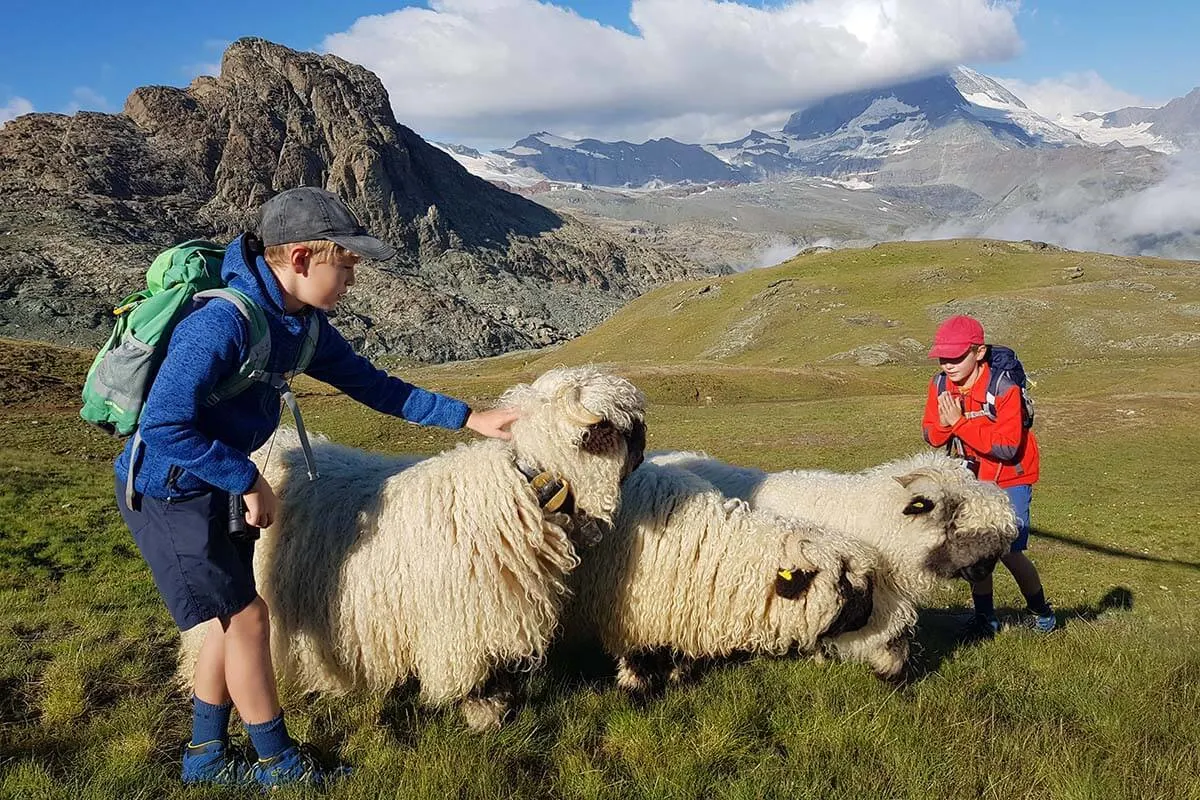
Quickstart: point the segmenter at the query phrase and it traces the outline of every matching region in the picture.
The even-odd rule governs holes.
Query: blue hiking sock
[[[1027,606],[1029,610],[1037,614],[1046,614],[1050,612],[1049,604],[1045,601],[1044,589],[1039,589],[1036,593],[1024,595],[1027,602]]]
[[[245,727],[257,754],[260,759],[271,759],[295,744],[286,731],[282,710],[279,715],[273,719],[259,724],[246,724]]]
[[[198,745],[212,741],[219,741],[226,742],[228,738],[228,726],[233,706],[231,702],[223,705],[213,705],[193,696],[193,723],[191,744]]]
[[[995,617],[994,598],[994,594],[976,594],[972,593],[972,599],[976,614],[990,619]]]

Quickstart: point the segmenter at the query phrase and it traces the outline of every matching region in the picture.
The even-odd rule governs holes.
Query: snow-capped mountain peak
[[[1024,102],[996,80],[961,65],[951,72],[951,77],[957,89],[967,101],[977,105],[996,108],[1008,108],[1028,110]]]
[[[525,170],[559,181],[618,187],[633,187],[677,183],[739,182],[804,175],[843,179],[875,172],[905,156],[927,165],[942,162],[951,150],[970,160],[969,156],[1014,149],[1105,145],[1114,142],[1144,145],[1167,152],[1177,148],[1171,143],[1200,141],[1200,89],[1159,109],[1127,109],[1103,115],[1090,115],[1052,121],[1034,111],[999,81],[963,66],[948,73],[829,97],[791,115],[781,131],[752,131],[736,141],[698,145],[681,143],[665,137],[640,144],[569,139],[544,131],[525,137],[511,147],[483,156],[460,153],[455,156],[471,170],[474,162],[487,170]]]

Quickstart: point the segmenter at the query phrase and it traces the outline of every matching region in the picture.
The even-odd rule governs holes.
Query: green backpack
[[[315,353],[320,320],[316,314],[310,315],[309,328],[295,368],[286,374],[266,371],[271,350],[270,331],[262,309],[243,292],[225,285],[220,275],[225,248],[206,240],[190,240],[158,254],[146,274],[146,288],[126,297],[114,311],[116,321],[112,333],[93,361],[83,385],[81,418],[120,438],[135,435],[135,450],[141,444],[136,432],[143,406],[166,350],[175,325],[195,307],[208,299],[221,298],[233,304],[248,322],[251,342],[247,358],[237,373],[217,385],[205,402],[210,406],[240,394],[256,382],[265,382],[278,390],[295,418],[311,477],[317,477],[298,407],[287,380],[306,369]]]

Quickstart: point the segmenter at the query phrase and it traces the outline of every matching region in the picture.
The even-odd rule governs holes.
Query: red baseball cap
[[[984,344],[984,329],[979,321],[967,315],[956,315],[943,322],[935,332],[933,344],[928,354],[929,358],[957,358],[965,354],[970,347]]]

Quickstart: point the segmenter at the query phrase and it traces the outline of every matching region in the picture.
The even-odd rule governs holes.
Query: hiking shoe
[[[226,742],[219,740],[213,740],[198,745],[186,744],[183,752],[181,777],[184,784],[212,784],[229,786],[246,785],[252,784],[251,767],[246,758],[240,751],[232,751]]]
[[[962,638],[968,640],[991,639],[999,632],[1000,623],[996,617],[982,614],[973,614],[971,620],[963,627]]]
[[[322,788],[339,779],[348,776],[352,770],[347,766],[341,764],[331,768],[323,766],[317,759],[315,750],[310,745],[293,745],[274,757],[267,759],[260,759],[251,768],[252,778],[265,788],[297,784]]]
[[[1032,627],[1037,631],[1041,633],[1048,633],[1054,630],[1057,626],[1057,616],[1050,607],[1046,607],[1045,613],[1041,613],[1032,611],[1029,613],[1033,614]]]

